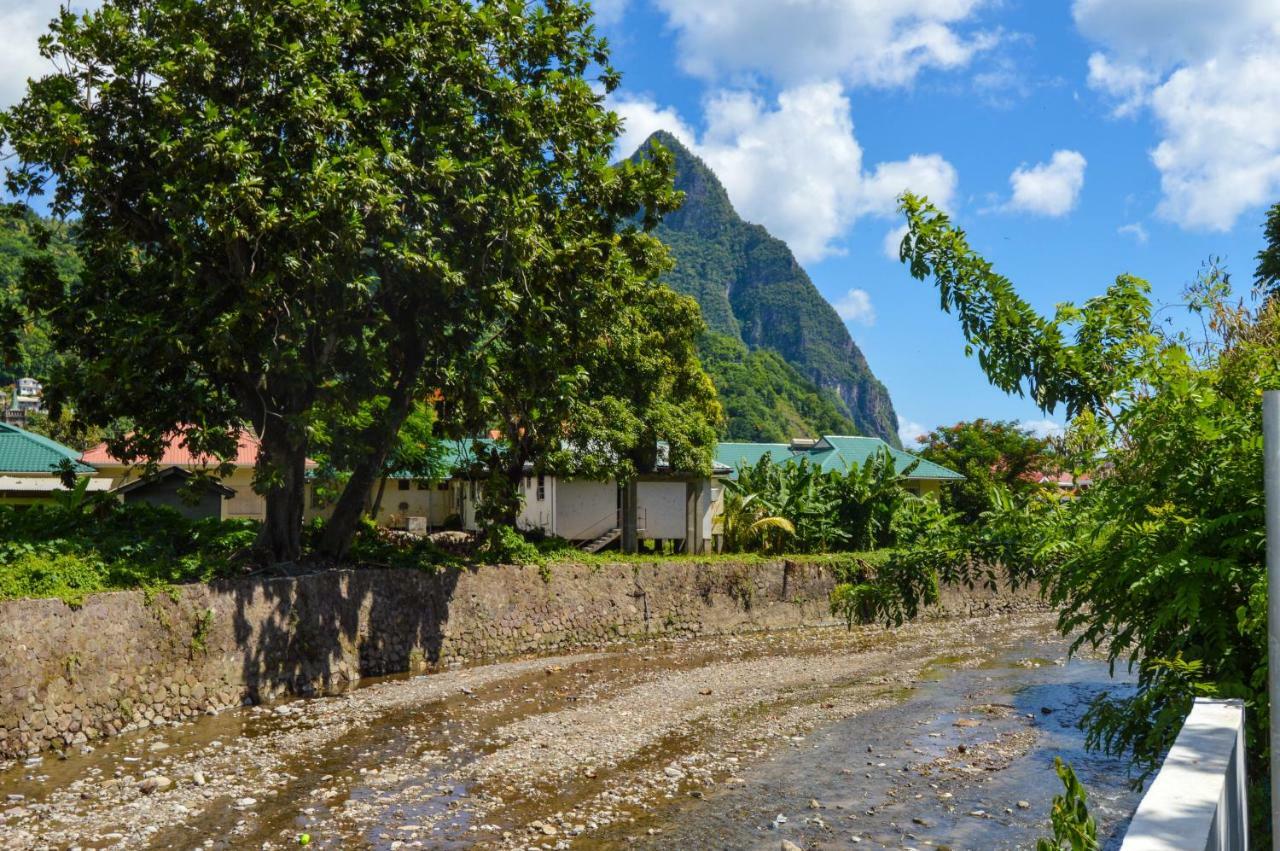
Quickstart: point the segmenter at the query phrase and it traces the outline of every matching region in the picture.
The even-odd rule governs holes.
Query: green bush
[[[90,592],[209,580],[237,574],[241,556],[256,538],[256,524],[249,521],[188,520],[172,509],[142,504],[123,504],[111,499],[73,493],[59,503],[23,508],[0,505],[0,599],[31,597],[56,597],[77,605]]]

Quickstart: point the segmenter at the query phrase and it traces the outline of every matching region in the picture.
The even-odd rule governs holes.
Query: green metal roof
[[[892,447],[880,438],[858,436],[824,435],[812,448],[794,448],[789,444],[757,443],[721,443],[717,449],[716,461],[737,470],[742,463],[753,465],[766,455],[771,455],[776,463],[785,463],[803,458],[824,471],[844,471],[864,465],[867,459],[886,449],[895,461],[895,469],[902,470],[918,460],[918,466],[906,477],[911,480],[962,480],[964,476],[940,465]]]
[[[54,474],[63,460],[71,460],[77,473],[92,474],[96,469],[79,461],[80,453],[43,436],[32,433],[8,424],[0,423],[0,473],[29,473]]]

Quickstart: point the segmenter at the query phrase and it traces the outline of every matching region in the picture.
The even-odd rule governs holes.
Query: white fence
[[[1244,707],[1242,701],[1198,699],[1161,768],[1135,813],[1120,851],[1247,851],[1248,845],[1248,824],[1245,779]]]

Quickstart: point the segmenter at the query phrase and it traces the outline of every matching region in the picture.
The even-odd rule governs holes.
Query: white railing
[[[1245,778],[1244,709],[1242,701],[1197,699],[1164,763],[1141,802],[1127,831],[1120,851],[1248,851],[1248,823]]]

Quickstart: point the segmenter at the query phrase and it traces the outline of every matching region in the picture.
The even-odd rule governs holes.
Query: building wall
[[[127,503],[140,502],[172,508],[189,519],[223,518],[223,510],[227,501],[221,493],[213,489],[205,490],[194,503],[184,497],[182,491],[187,482],[176,476],[170,477],[138,488],[122,495],[122,499]]]
[[[618,506],[618,492],[616,483],[609,481],[559,480],[556,489],[556,534],[571,541],[597,537],[612,528],[608,518],[615,518]]]
[[[643,539],[684,539],[687,535],[686,496],[686,482],[658,482],[642,481],[637,484],[637,502],[642,529],[639,536]]]
[[[235,495],[228,499],[223,506],[223,519],[249,519],[261,521],[265,516],[265,500],[252,489],[254,469],[249,467],[237,467],[220,482],[236,491]],[[98,475],[111,478],[113,488],[134,480],[145,474],[145,470],[140,466],[130,468],[122,465],[98,465]]]

